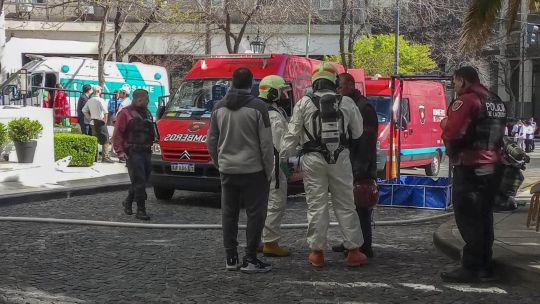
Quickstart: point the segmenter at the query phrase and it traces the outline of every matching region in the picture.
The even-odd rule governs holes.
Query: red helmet
[[[378,203],[379,195],[378,187],[376,183],[373,179],[365,179],[355,183],[353,191],[354,195],[354,200],[357,207],[362,208],[373,208]]]

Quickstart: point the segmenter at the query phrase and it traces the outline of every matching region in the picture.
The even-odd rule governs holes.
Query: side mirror
[[[159,106],[156,113],[156,121],[161,119],[165,112],[166,107],[164,106]]]

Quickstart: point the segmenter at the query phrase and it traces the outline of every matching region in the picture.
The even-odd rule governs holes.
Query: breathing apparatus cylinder
[[[329,164],[336,164],[335,153],[339,148],[340,146],[340,141],[339,118],[340,118],[336,96],[332,94],[328,94],[320,97],[320,108],[321,130],[321,142],[326,148],[329,153]]]

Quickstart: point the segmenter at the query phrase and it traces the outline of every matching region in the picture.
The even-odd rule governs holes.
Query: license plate
[[[195,165],[192,163],[172,163],[171,166],[171,171],[176,172],[195,172]]]

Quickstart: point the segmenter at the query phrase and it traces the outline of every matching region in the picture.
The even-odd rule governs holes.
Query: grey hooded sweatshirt
[[[252,96],[249,90],[231,88],[222,100],[215,105],[211,118],[207,139],[208,149],[214,164],[222,174],[249,174],[264,171],[269,182],[272,176],[274,152],[268,106],[261,100]]]

